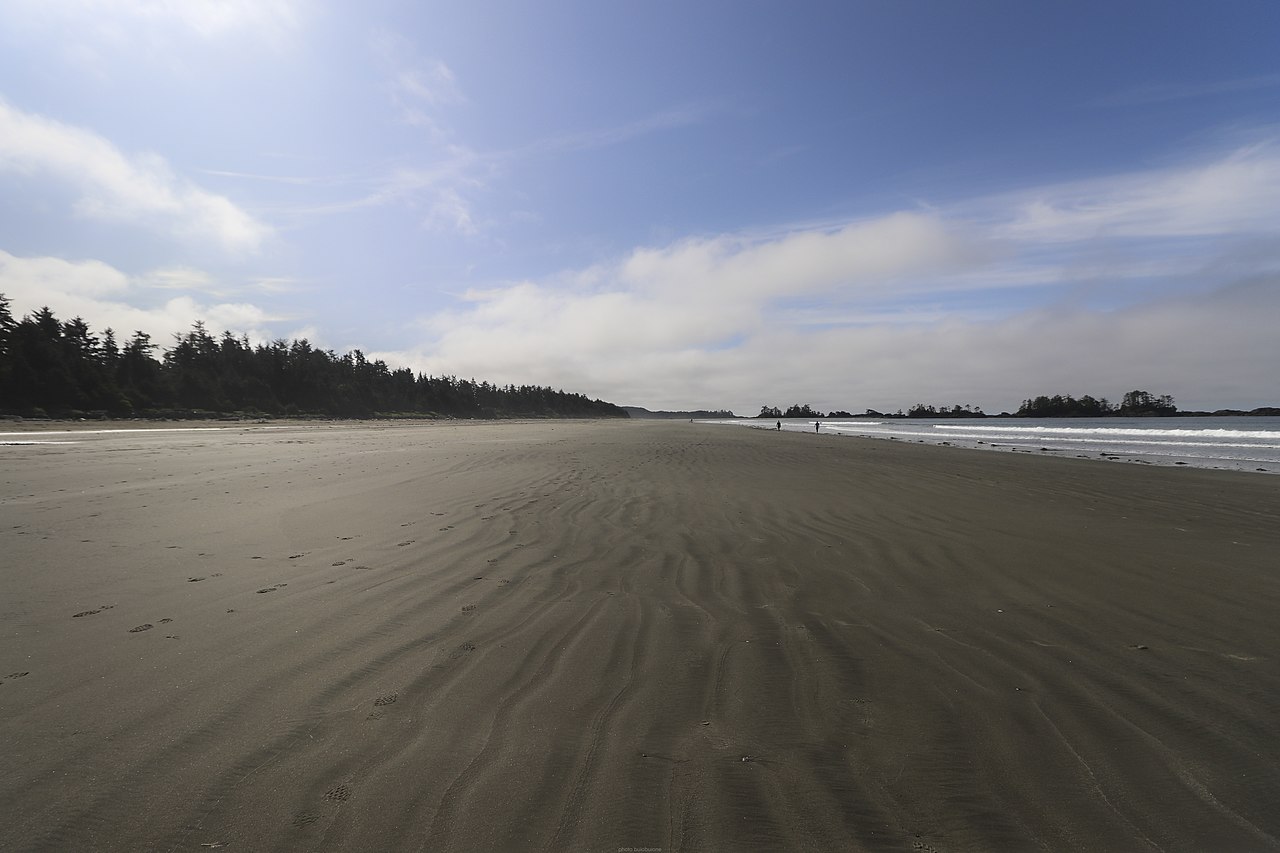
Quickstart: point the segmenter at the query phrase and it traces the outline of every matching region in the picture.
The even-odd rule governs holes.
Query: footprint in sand
[[[83,611],[73,614],[71,618],[78,618],[91,615],[95,615],[109,609],[113,609],[114,605],[101,605],[96,609]]]
[[[155,626],[149,623],[145,623],[145,624],[137,626],[128,630],[131,633],[136,633],[150,630]]]
[[[20,672],[11,673],[3,678],[7,679],[16,679],[26,677],[31,673],[28,671],[24,671]]]
[[[305,556],[305,554],[297,554],[289,556],[288,559],[292,560],[301,558]]]
[[[331,563],[331,566],[336,567],[342,566],[346,564],[346,561],[340,560]]]
[[[351,791],[347,785],[340,785],[328,791],[324,795],[324,799],[333,802],[344,802],[350,799],[351,795]]]
[[[292,821],[292,825],[298,828],[302,828],[318,821],[320,817],[313,813],[304,811],[297,814]]]
[[[398,693],[392,693],[383,695],[376,698],[373,703],[375,707],[382,707],[387,706],[396,702],[398,698]]]
[[[409,540],[398,543],[398,547],[405,547],[414,544],[414,540]]]
[[[206,578],[202,577],[189,577],[187,583],[194,583],[203,581]]]
[[[461,607],[461,612],[472,612],[477,609],[477,605],[473,604],[469,604]]]

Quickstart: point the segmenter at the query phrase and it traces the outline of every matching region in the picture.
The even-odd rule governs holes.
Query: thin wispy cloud
[[[469,194],[484,185],[479,156],[456,138],[445,111],[467,103],[454,72],[443,59],[423,57],[407,39],[394,33],[378,29],[371,38],[371,49],[385,76],[385,88],[397,122],[423,130],[426,137],[428,165],[406,165],[379,179],[373,191],[349,203],[349,209],[397,204],[425,211],[418,219],[423,228],[474,237],[480,230]]]
[[[683,106],[659,112],[617,125],[560,134],[535,141],[526,146],[505,152],[505,157],[518,157],[571,152],[603,148],[624,143],[640,137],[693,125],[705,120],[711,111],[705,107]]]
[[[1234,79],[1192,83],[1170,84],[1152,84],[1128,88],[1092,102],[1092,106],[1109,107],[1125,107],[1211,97],[1280,87],[1280,74],[1269,74]]]
[[[371,50],[385,77],[385,89],[398,121],[404,124],[425,129],[434,141],[443,142],[452,137],[452,129],[443,114],[443,108],[466,104],[466,99],[451,68],[442,59],[422,57],[409,40],[398,34],[378,29],[370,38]]]
[[[199,173],[214,176],[261,182],[284,184],[299,186],[340,186],[346,184],[357,178],[353,175],[315,176],[306,176],[267,174],[215,169],[200,169]]]
[[[1071,242],[1109,238],[1214,236],[1229,233],[1272,233],[1280,219],[1280,152],[1273,143],[1245,147],[1213,162],[1062,184],[1017,193],[1003,199],[1014,202],[1017,214],[997,231],[1003,237],[1051,242]]]
[[[166,290],[187,290],[208,291],[213,283],[212,277],[206,272],[190,267],[169,267],[155,270],[142,278],[141,282],[149,287]]]

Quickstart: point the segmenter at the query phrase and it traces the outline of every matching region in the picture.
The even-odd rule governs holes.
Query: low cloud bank
[[[664,247],[636,249],[615,264],[567,273],[553,280],[516,282],[467,293],[453,309],[422,318],[423,346],[379,355],[426,371],[558,385],[648,408],[727,407],[750,415],[762,405],[806,401],[823,408],[895,408],[919,401],[972,402],[992,411],[1015,408],[1025,395],[1062,392],[1117,395],[1134,387],[1155,387],[1194,407],[1246,406],[1280,401],[1280,343],[1272,325],[1280,307],[1280,254],[1269,239],[1280,221],[1280,159],[1271,147],[1256,145],[1206,163],[1032,189],[927,212],[898,212],[833,229],[803,230],[758,240],[731,235],[683,240]]]

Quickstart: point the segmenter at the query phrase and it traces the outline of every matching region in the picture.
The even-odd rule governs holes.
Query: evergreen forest
[[[353,418],[384,416],[487,418],[532,417],[629,417],[623,408],[584,395],[530,385],[499,386],[483,381],[417,374],[406,368],[391,369],[383,360],[369,360],[358,348],[342,355],[313,347],[306,339],[256,344],[226,331],[215,337],[201,321],[163,350],[140,330],[122,342],[109,327],[99,337],[79,316],[63,322],[47,307],[15,320],[9,300],[0,293],[0,414],[34,417],[129,417],[184,418],[216,416],[319,416]]]

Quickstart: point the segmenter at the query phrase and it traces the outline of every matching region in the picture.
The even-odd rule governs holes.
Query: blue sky
[[[765,404],[853,410],[965,401],[998,412],[1040,392],[1118,396],[1136,386],[1174,395],[1184,408],[1280,404],[1280,5],[1273,2],[545,2],[338,2],[334,0],[9,0],[0,7],[0,287],[21,314],[43,305],[126,335],[139,328],[164,341],[197,319],[260,339],[301,336],[339,352],[355,346],[394,365],[495,381],[546,384],[648,408],[725,407],[751,415]]]

